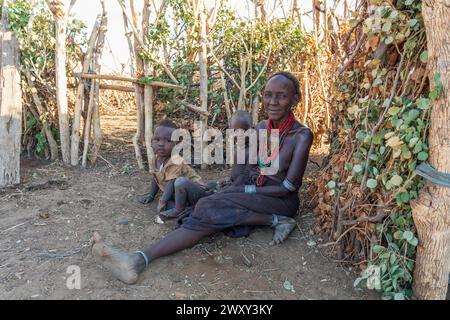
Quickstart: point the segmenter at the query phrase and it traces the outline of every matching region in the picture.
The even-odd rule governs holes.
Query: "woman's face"
[[[290,80],[285,77],[281,75],[277,75],[270,79],[266,85],[263,94],[263,105],[268,115],[270,120],[275,121],[279,121],[285,118],[290,112],[292,107],[297,103],[299,98],[295,91],[294,85]]]

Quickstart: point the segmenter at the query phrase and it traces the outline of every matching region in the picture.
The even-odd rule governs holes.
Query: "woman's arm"
[[[252,190],[247,190],[252,192],[249,193],[254,193],[272,196],[285,196],[292,192],[297,192],[301,185],[303,176],[305,171],[313,138],[312,132],[308,129],[299,133],[296,137],[295,145],[290,165],[286,176],[287,182],[284,181],[278,185],[257,187]],[[240,192],[246,192],[246,187],[244,186],[231,186],[221,191],[225,193]]]

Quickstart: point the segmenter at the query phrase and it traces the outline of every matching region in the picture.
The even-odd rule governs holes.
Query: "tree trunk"
[[[3,2],[0,30],[0,130],[0,188],[20,183],[20,154],[22,123],[22,107],[19,66],[19,49],[17,40],[13,32],[6,29],[7,21],[6,4]]]
[[[58,0],[47,0],[50,9],[53,14],[55,22],[56,34],[55,57],[56,81],[56,91],[58,112],[62,159],[64,163],[69,164],[70,162],[70,141],[69,120],[67,96],[66,97],[67,88],[66,65],[66,50],[65,45],[68,15],[65,10],[63,4]]]
[[[152,150],[151,143],[153,132],[153,87],[147,84],[144,88],[144,130],[145,144],[147,155],[148,166],[149,170],[150,170],[154,155]],[[149,30],[150,4],[148,0],[144,0],[143,17],[142,19],[143,41],[147,45],[147,36]],[[151,76],[151,70],[149,64],[144,66],[146,76]]]
[[[448,277],[450,269],[450,189],[428,183],[420,193],[419,199],[411,202],[413,217],[417,230],[419,242],[417,250],[413,288],[415,297],[419,299],[445,299],[448,286]],[[447,0],[428,0],[422,2],[422,11],[426,29],[428,49],[428,65],[430,77],[431,89],[435,86],[434,79],[435,72],[439,74],[443,86],[441,96],[433,103],[431,113],[431,123],[429,135],[429,148],[430,164],[439,171],[450,174],[450,32],[450,7]]]
[[[207,112],[208,92],[208,85],[207,62],[206,31],[206,27],[205,6],[204,1],[201,1],[201,6],[199,14],[200,20],[200,35],[199,58],[200,80],[200,101],[202,109]],[[207,117],[201,115],[201,137],[203,137],[203,133],[207,126]],[[205,146],[202,138],[201,149],[201,156],[202,154],[201,167],[202,169],[207,168],[203,161],[203,151]]]
[[[254,128],[258,124],[259,118],[260,100],[259,94],[257,94],[254,99],[252,105],[251,116],[252,114],[252,125]]]

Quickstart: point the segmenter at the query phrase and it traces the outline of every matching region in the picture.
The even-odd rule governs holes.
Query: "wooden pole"
[[[95,98],[93,120],[93,147],[90,159],[91,163],[95,164],[100,151],[102,140],[102,135],[100,119],[100,109],[99,96],[99,81],[95,81]],[[107,33],[108,16],[105,3],[105,0],[100,0],[102,7],[102,17],[96,45],[96,49],[94,61],[93,65],[96,71],[100,72],[101,68],[100,59],[102,55],[105,41],[106,31]]]
[[[68,11],[65,10],[63,3],[59,0],[47,0],[47,3],[53,15],[55,21],[56,33],[55,56],[56,82],[56,90],[59,124],[59,131],[60,135],[62,159],[65,164],[70,164],[70,137],[69,122],[68,105],[66,93],[67,89],[66,64],[66,50],[65,45],[68,15]],[[71,6],[75,2],[72,1]]]
[[[206,7],[204,1],[202,0],[199,5],[201,5],[199,12],[200,23],[199,52],[199,58],[200,80],[200,99],[201,109],[206,112],[208,112],[207,108],[208,100],[208,85],[207,62],[207,55],[206,20],[205,13]],[[201,137],[203,137],[203,133],[207,126],[207,116],[201,116]],[[202,169],[206,168],[206,164],[204,164],[203,159],[203,151],[205,146],[202,138],[201,151],[202,158],[201,165]]]
[[[434,185],[428,182],[419,194],[419,199],[411,202],[413,217],[416,227],[419,241],[417,251],[413,287],[415,297],[419,299],[445,299],[448,287],[448,278],[450,270],[450,188]],[[435,74],[439,75],[442,86],[442,93],[432,104],[429,135],[429,162],[436,170],[449,174],[450,170],[450,54],[450,7],[446,0],[430,0],[422,2],[422,11],[427,37],[429,78],[432,90],[436,87]]]
[[[81,114],[83,103],[85,100],[84,94],[85,90],[83,81],[79,81],[77,98],[75,105],[74,114],[74,118],[72,126],[71,147],[71,164],[74,166],[78,165],[79,161],[79,146],[80,138],[81,118]],[[94,46],[96,42],[97,38],[98,30],[100,26],[100,16],[98,16],[95,24],[91,33],[83,63],[82,72],[85,73],[89,71],[89,67],[91,63],[93,54]]]
[[[1,7],[2,11],[0,30],[0,127],[0,188],[20,183],[20,157],[22,126],[22,103],[19,66],[19,48],[17,40],[13,32],[6,29],[7,25],[7,13],[5,9],[7,4],[4,2]]]

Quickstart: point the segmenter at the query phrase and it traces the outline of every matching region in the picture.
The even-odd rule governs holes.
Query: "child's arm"
[[[139,202],[145,204],[151,203],[155,198],[157,193],[158,193],[159,188],[157,184],[156,180],[153,176],[151,180],[150,188],[149,192],[145,193],[142,197],[138,199]]]
[[[164,189],[163,195],[161,197],[158,204],[157,211],[159,212],[163,211],[166,207],[167,206],[167,202],[171,199],[174,194],[174,185],[175,179],[168,181]]]
[[[243,164],[237,164],[233,165],[233,181],[232,185],[234,186],[245,185],[248,179],[248,175],[249,171],[248,170],[247,165]]]

